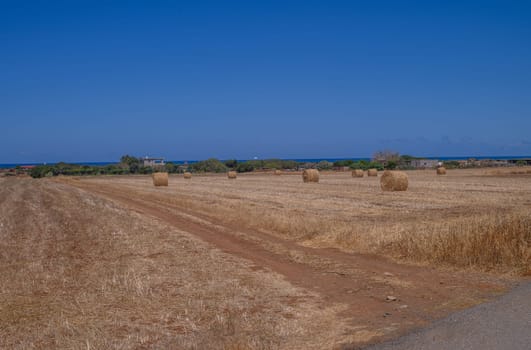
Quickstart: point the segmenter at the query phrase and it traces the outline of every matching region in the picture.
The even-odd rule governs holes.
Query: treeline
[[[33,168],[29,173],[33,178],[38,178],[62,175],[74,176],[91,175],[117,175],[140,174],[150,174],[155,171],[152,167],[144,167],[142,166],[135,169],[130,169],[129,167],[122,164],[113,164],[102,166],[95,166],[72,164],[62,162],[51,165],[40,165]],[[175,172],[173,164],[167,164],[163,169],[157,171],[168,171]]]
[[[197,172],[224,172],[230,170],[234,170],[241,173],[244,172],[251,172],[256,170],[273,169],[298,169],[301,163],[290,160],[272,159],[256,160],[238,161],[234,159],[230,160],[220,161],[214,158],[212,158],[207,160],[198,162],[190,165],[191,170]]]
[[[40,165],[33,168],[29,174],[34,178],[48,177],[62,175],[74,176],[91,175],[118,175],[141,174],[150,174],[156,171],[163,171],[173,173],[183,172],[187,169],[179,165],[170,162],[165,164],[164,166],[154,168],[149,166],[144,166],[142,159],[127,155],[120,158],[120,163],[99,166],[97,165],[85,165],[73,164],[61,162],[56,164],[46,165]]]
[[[89,175],[118,175],[141,174],[150,174],[156,171],[162,171],[170,173],[181,173],[185,172],[202,173],[208,172],[221,173],[233,170],[241,173],[259,170],[270,170],[274,169],[291,170],[298,170],[306,168],[316,168],[320,170],[329,170],[347,167],[353,169],[361,169],[366,170],[371,168],[375,168],[380,170],[387,169],[393,169],[401,164],[400,160],[396,161],[393,160],[387,161],[385,166],[381,163],[376,161],[360,160],[342,160],[331,162],[324,160],[316,163],[306,162],[298,162],[293,160],[271,159],[239,161],[234,159],[223,161],[213,158],[189,164],[176,164],[169,161],[163,165],[154,167],[148,166],[144,166],[143,159],[128,155],[121,156],[120,163],[99,166],[95,165],[86,165],[72,164],[61,162],[56,164],[35,166],[30,172],[30,175],[35,178],[48,177],[62,175],[76,176]],[[401,156],[405,159],[410,156]]]

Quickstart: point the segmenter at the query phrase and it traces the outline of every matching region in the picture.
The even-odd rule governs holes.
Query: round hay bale
[[[356,169],[352,171],[352,177],[363,177],[364,175],[364,171],[360,169]]]
[[[185,172],[183,175],[184,179],[190,179],[192,178],[192,174],[189,172]]]
[[[367,173],[371,178],[371,176],[376,177],[378,176],[378,170],[374,168],[370,169],[368,169]]]
[[[282,171],[280,170],[275,170],[274,173],[274,175],[282,175]]]
[[[152,174],[153,184],[155,186],[168,186],[168,173],[166,172],[156,172]]]
[[[237,172],[235,171],[230,171],[227,173],[228,179],[236,179],[237,177]]]
[[[436,170],[437,175],[446,175],[446,168],[444,167],[438,167]]]
[[[302,174],[303,180],[306,183],[311,182],[318,183],[319,181],[319,171],[315,169],[305,169]]]
[[[406,173],[401,171],[392,171],[386,170],[381,177],[380,182],[382,191],[406,191],[408,188],[408,177]]]

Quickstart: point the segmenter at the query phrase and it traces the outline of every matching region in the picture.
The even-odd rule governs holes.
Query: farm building
[[[438,166],[439,164],[439,160],[431,159],[412,159],[410,165],[414,168],[434,168]]]
[[[146,167],[160,167],[165,165],[164,158],[154,158],[147,157],[143,158],[143,165]]]

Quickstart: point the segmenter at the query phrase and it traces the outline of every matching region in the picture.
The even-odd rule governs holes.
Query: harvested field
[[[65,178],[50,180],[0,179],[0,252],[1,294],[0,347],[30,347],[32,343],[50,347],[77,347],[112,348],[119,344],[124,348],[166,348],[171,344],[183,349],[334,349],[346,344],[357,346],[393,337],[455,311],[491,298],[530,272],[529,211],[531,207],[531,175],[494,175],[482,170],[450,170],[443,178],[432,170],[409,172],[409,187],[407,192],[381,192],[379,177],[353,179],[350,173],[321,173],[320,182],[309,187],[300,180],[300,173],[272,176],[265,174],[239,174],[237,182],[226,181],[226,174],[195,176],[193,182],[171,175],[168,188],[153,188],[149,176]],[[396,301],[387,301],[387,296],[396,296]]]
[[[47,181],[0,179],[0,349],[66,349],[145,349],[149,348],[202,349],[224,349],[303,348],[318,349],[336,344],[343,327],[334,325],[340,306],[318,307],[319,299],[316,293],[296,288],[276,274],[256,268],[251,262],[226,254],[176,227],[124,209],[112,202],[65,185]]]

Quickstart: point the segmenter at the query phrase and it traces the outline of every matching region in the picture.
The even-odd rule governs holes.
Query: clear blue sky
[[[380,149],[393,149],[402,153],[426,156],[465,155],[531,155],[531,3],[527,1],[219,1],[0,1],[0,162],[114,161],[124,154],[162,156],[171,159],[278,157],[289,158],[338,157],[365,157]]]

